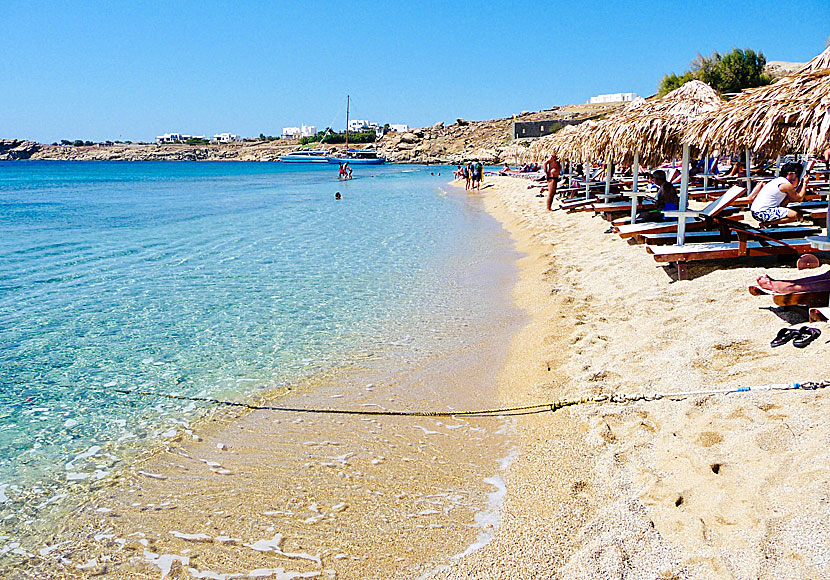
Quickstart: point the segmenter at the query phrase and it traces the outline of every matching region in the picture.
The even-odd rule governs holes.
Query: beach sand
[[[830,578],[830,394],[826,391],[766,391],[618,404],[588,404],[524,418],[518,422],[522,450],[509,472],[502,522],[494,541],[440,573],[436,578],[694,578],[698,579]],[[768,346],[780,327],[799,320],[792,313],[775,312],[770,297],[751,297],[746,289],[762,271],[781,278],[798,276],[794,267],[780,265],[774,260],[748,261],[732,266],[692,265],[688,281],[677,281],[640,246],[630,245],[617,236],[603,233],[609,223],[586,213],[547,212],[526,181],[496,176],[482,192],[489,211],[503,222],[527,257],[520,261],[521,275],[514,297],[532,321],[516,338],[500,383],[505,405],[611,393],[671,392],[824,380],[830,328],[819,324],[824,334],[807,349]]]

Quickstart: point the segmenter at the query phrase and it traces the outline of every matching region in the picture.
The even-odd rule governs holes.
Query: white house
[[[189,139],[205,139],[204,135],[193,135],[174,133],[165,133],[164,135],[156,137],[156,142],[160,144],[163,143],[181,143],[186,141]]]
[[[411,128],[406,124],[390,124],[389,129],[396,132],[403,133],[408,132]]]
[[[239,140],[239,136],[234,134],[229,133],[225,133],[215,134],[213,137],[213,141],[221,143],[227,143],[234,142]]]
[[[311,126],[301,125],[301,137],[314,137],[316,134],[316,126]]]
[[[377,123],[371,122],[367,120],[350,120],[348,126],[348,130],[351,132],[361,132],[365,130],[369,130],[373,129],[376,130],[380,127]]]
[[[300,127],[284,127],[282,131],[282,138],[286,139],[289,138],[298,138],[302,135]]]
[[[612,94],[604,94],[591,97],[587,103],[591,104],[622,102],[629,102],[642,98],[635,93],[614,93]]]
[[[173,143],[182,142],[192,137],[191,136],[177,133],[165,133],[164,135],[156,137],[156,143]]]

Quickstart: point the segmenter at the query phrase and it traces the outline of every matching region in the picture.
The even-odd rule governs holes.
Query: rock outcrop
[[[28,159],[32,157],[42,146],[35,142],[16,139],[0,139],[0,160],[11,160]]]

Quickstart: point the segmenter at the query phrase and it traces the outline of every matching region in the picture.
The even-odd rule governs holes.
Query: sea
[[[481,199],[449,184],[453,168],[442,166],[355,166],[352,181],[338,181],[336,166],[256,162],[76,162],[0,161],[0,523],[5,531],[0,551],[24,551],[10,531],[65,514],[81,491],[106,481],[146,449],[189,430],[213,406],[167,395],[245,402],[374,358],[386,368],[463,349],[475,335],[509,331],[516,314],[508,295],[516,276],[516,251],[501,225],[485,211]],[[483,407],[497,404],[495,388],[472,399]],[[442,392],[418,399],[446,411]]]

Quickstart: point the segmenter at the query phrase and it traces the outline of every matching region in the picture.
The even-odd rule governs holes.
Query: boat
[[[361,164],[382,164],[386,162],[386,158],[378,156],[376,151],[372,150],[357,150],[349,149],[348,145],[349,129],[350,97],[351,96],[347,95],[346,120],[345,141],[346,153],[328,157],[328,163],[348,163],[352,165]]]
[[[283,162],[302,163],[327,163],[329,152],[323,149],[311,149],[306,148],[296,150],[288,154],[280,156],[279,160]]]
[[[376,151],[372,150],[357,150],[349,149],[343,154],[334,156],[330,156],[327,158],[329,163],[343,163],[347,162],[352,165],[363,164],[382,164],[386,162],[386,158],[378,156]]]

